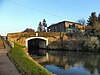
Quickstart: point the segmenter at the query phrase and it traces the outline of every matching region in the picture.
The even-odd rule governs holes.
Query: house
[[[47,28],[47,31],[50,32],[65,32],[69,33],[80,32],[84,32],[85,30],[85,26],[78,23],[73,22],[69,21],[63,21],[55,24],[53,24]]]

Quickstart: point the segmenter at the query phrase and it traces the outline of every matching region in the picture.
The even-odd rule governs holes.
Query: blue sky
[[[20,32],[26,29],[27,28],[32,28],[36,30],[37,30],[38,25],[40,21],[41,21],[45,18],[47,22],[48,26],[54,23],[55,23],[66,20],[70,21],[74,21],[75,22],[79,19],[85,18],[83,19],[87,20],[91,13],[92,12],[96,12],[98,14],[100,11],[100,0],[0,0],[0,34],[2,35],[6,35],[8,33]]]

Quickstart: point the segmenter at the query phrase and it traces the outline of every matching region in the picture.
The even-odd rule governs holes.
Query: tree
[[[96,19],[98,19],[96,15],[96,12],[92,12],[91,15],[87,21],[87,25],[94,27],[96,25],[98,20]]]
[[[43,19],[43,23],[41,24],[43,24],[43,28],[44,30],[42,31],[46,32],[47,31],[46,26],[47,28],[47,24],[45,19]]]
[[[47,30],[47,24],[45,19],[44,18],[42,23],[40,22],[39,21],[38,30],[36,31],[42,32],[46,32]]]
[[[81,19],[80,20],[79,18],[78,23],[82,25],[86,25],[86,22],[84,18]]]
[[[100,14],[99,12],[98,19],[99,25],[100,23]]]
[[[43,23],[44,27],[47,27],[47,24],[45,19],[43,19]]]
[[[96,15],[96,12],[92,12],[91,15],[87,21],[87,25],[91,27],[85,31],[89,31],[88,34],[92,34],[92,36],[100,36],[100,13],[97,17]],[[90,28],[91,28],[91,29],[90,30]]]
[[[100,13],[99,13],[97,18],[98,20],[97,24],[94,26],[94,28],[96,31],[95,35],[100,37]]]
[[[37,31],[41,32],[42,30],[43,32],[43,26],[41,22],[39,22],[38,29]]]

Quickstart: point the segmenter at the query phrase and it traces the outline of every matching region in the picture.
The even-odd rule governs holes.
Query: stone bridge
[[[32,54],[30,53],[37,54],[43,54],[44,56],[45,52],[42,50],[42,51],[38,49],[45,49],[46,49],[48,45],[49,44],[60,39],[63,34],[64,34],[66,33],[60,32],[29,32],[31,33],[26,32],[23,32],[19,33],[9,33],[7,36],[7,37],[9,41],[17,43],[21,45],[26,46],[26,48],[27,48],[29,53]],[[68,37],[65,35],[64,36],[63,38],[65,39]]]
[[[16,43],[20,44],[27,47],[28,48],[33,44],[38,47],[38,46],[41,47],[42,45],[43,49],[45,47],[52,42],[59,40],[62,35],[62,34],[66,34],[67,33],[61,32],[21,32],[19,33],[8,33],[7,36],[8,40],[9,40]],[[65,35],[64,35],[64,39],[65,39],[69,38]]]

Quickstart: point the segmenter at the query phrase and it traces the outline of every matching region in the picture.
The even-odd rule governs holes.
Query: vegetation
[[[0,40],[2,40],[2,36],[0,34]]]
[[[44,18],[42,23],[40,22],[39,21],[38,30],[36,31],[41,32],[46,32],[47,30],[46,31],[47,24],[45,19]]]
[[[5,48],[4,41],[3,42],[2,37],[0,37],[0,49],[4,49]]]
[[[23,32],[35,32],[35,30],[30,28],[26,28]]]
[[[95,51],[95,52],[99,51],[100,47],[100,42],[97,37],[93,37],[89,38],[85,40],[84,41],[82,46],[85,51]]]
[[[83,44],[83,48],[86,49],[90,50],[91,51],[98,51],[100,48],[100,15],[99,13],[97,17],[96,12],[92,12],[91,15],[90,17],[89,15],[89,19],[87,21],[86,32],[86,36],[88,36],[88,39],[84,40]]]
[[[80,19],[77,21],[77,22],[82,25],[86,25],[86,22],[84,18]]]
[[[8,54],[10,58],[15,64],[18,69],[22,75],[53,75],[45,69],[36,62],[35,61],[30,59],[25,52],[24,50],[23,52],[23,48],[25,48],[17,44],[16,43],[14,48],[12,48],[12,50],[8,53],[10,54]]]
[[[91,15],[87,21],[86,34],[90,36],[96,36],[100,37],[100,13],[97,17],[96,12],[92,12]]]
[[[4,49],[5,48],[4,41],[0,40],[0,49]]]
[[[82,40],[76,40],[68,39],[70,40],[57,41],[53,42],[48,45],[48,49],[62,50],[71,51],[80,51],[81,50],[82,52],[82,47],[81,43],[82,45]]]
[[[36,30],[40,32],[43,31],[42,27],[42,23],[40,22],[39,21],[38,30]]]

